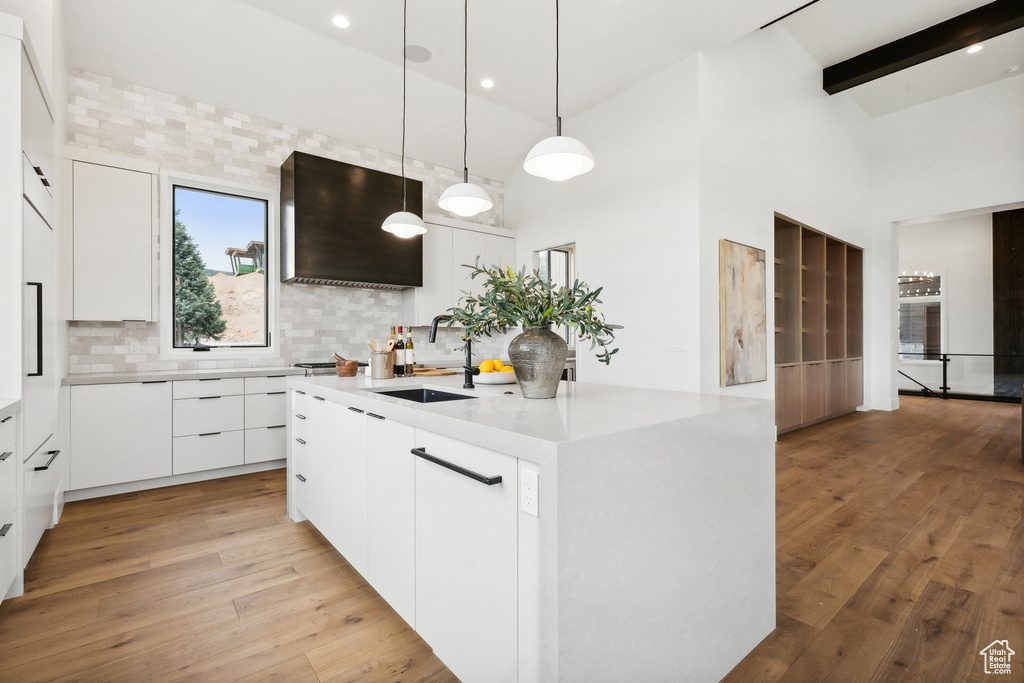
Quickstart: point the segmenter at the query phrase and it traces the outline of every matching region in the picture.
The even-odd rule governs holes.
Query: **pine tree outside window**
[[[173,189],[173,313],[172,336],[174,348],[234,347],[249,348],[269,346],[267,257],[268,204],[265,200],[177,185]]]

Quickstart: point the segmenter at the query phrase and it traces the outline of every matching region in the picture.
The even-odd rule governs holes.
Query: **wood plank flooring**
[[[286,518],[284,470],[262,473],[67,504],[60,524],[45,534],[26,571],[26,595],[0,604],[0,683],[68,681],[272,681],[324,683],[328,681],[456,681],[428,647],[307,522],[295,524]]]
[[[1019,453],[1019,406],[903,397],[897,413],[858,413],[781,436],[777,448],[777,629],[732,671],[726,681],[984,681],[980,650],[995,639],[1007,639],[1017,653],[1009,680],[1024,680],[1024,472]],[[295,681],[454,681],[454,677],[419,638],[308,523],[294,524],[286,518],[284,472],[276,471],[68,504],[60,525],[46,533],[26,573],[26,595],[0,604],[0,681]]]
[[[728,682],[901,681],[953,682],[986,680],[981,650],[994,640],[1006,640],[1018,654],[1011,659],[1012,675],[999,680],[1024,681],[1024,473],[1020,452],[1020,405],[900,397],[900,411],[857,413],[780,436],[777,448],[777,629],[725,677]]]

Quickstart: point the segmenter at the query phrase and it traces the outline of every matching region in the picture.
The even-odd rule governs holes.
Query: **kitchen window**
[[[263,189],[165,171],[162,175],[161,258],[161,345],[163,358],[179,360],[236,360],[277,354],[272,344],[277,290],[276,217],[278,202],[274,194]],[[197,351],[209,351],[201,356],[193,355]]]
[[[574,254],[575,250],[574,243],[553,248],[537,251],[538,263],[538,269],[541,279],[551,284],[552,289],[558,289],[562,287],[567,287],[573,283],[575,274]],[[570,334],[567,326],[559,325],[556,330],[567,342],[570,348],[575,348],[576,335]]]
[[[900,276],[899,287],[899,360],[904,361],[938,361],[943,351],[943,324],[942,315],[943,301],[941,277],[933,274],[928,276]]]

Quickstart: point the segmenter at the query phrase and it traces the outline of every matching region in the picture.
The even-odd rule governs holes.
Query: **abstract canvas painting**
[[[721,387],[767,380],[766,317],[766,254],[764,250],[722,239],[720,243],[720,309],[721,339]]]

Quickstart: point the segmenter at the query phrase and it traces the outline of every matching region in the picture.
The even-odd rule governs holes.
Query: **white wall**
[[[879,253],[887,246],[893,255],[888,264],[878,258],[865,267],[870,277],[878,286],[866,295],[866,354],[893,359],[888,365],[877,364],[867,370],[866,392],[870,404],[880,407],[885,403],[898,406],[895,357],[898,326],[895,302],[896,297],[895,222],[1002,206],[1024,201],[1024,77],[1017,76],[874,119],[871,124],[872,191],[871,196],[871,249]]]
[[[610,322],[626,326],[615,339],[620,350],[607,367],[597,362],[587,343],[581,345],[576,358],[579,381],[698,391],[700,355],[698,295],[700,264],[698,260],[697,57],[691,57],[641,82],[562,125],[564,134],[582,140],[595,156],[596,166],[589,174],[559,184],[539,179],[519,170],[505,182],[505,224],[517,232],[517,263],[533,263],[533,251],[575,241],[578,275],[593,286],[604,286],[602,310]],[[683,350],[669,352],[669,346]]]
[[[930,271],[940,275],[944,298],[942,311],[946,332],[944,352],[967,354],[989,354],[993,352],[993,280],[992,257],[992,214],[986,213],[972,216],[898,227],[898,272]],[[991,359],[954,358],[948,367],[951,391],[990,395],[993,389],[993,364]],[[932,361],[930,365],[900,363],[904,372],[935,390],[941,383],[941,366]],[[917,389],[916,385],[900,376],[898,388]]]
[[[765,249],[771,264],[774,251],[774,212],[779,212],[847,242],[863,247],[867,237],[869,176],[867,150],[869,129],[868,118],[846,95],[828,96],[821,88],[821,68],[779,25],[750,35],[702,58],[700,70],[700,177],[701,347],[704,351],[700,391],[774,399],[774,335],[768,334],[768,381],[725,388],[719,387],[719,240],[723,238]],[[767,292],[773,292],[774,268],[768,268]],[[773,329],[774,311],[768,306],[768,330]],[[866,367],[880,360],[867,356]],[[875,256],[866,251],[866,261]]]

